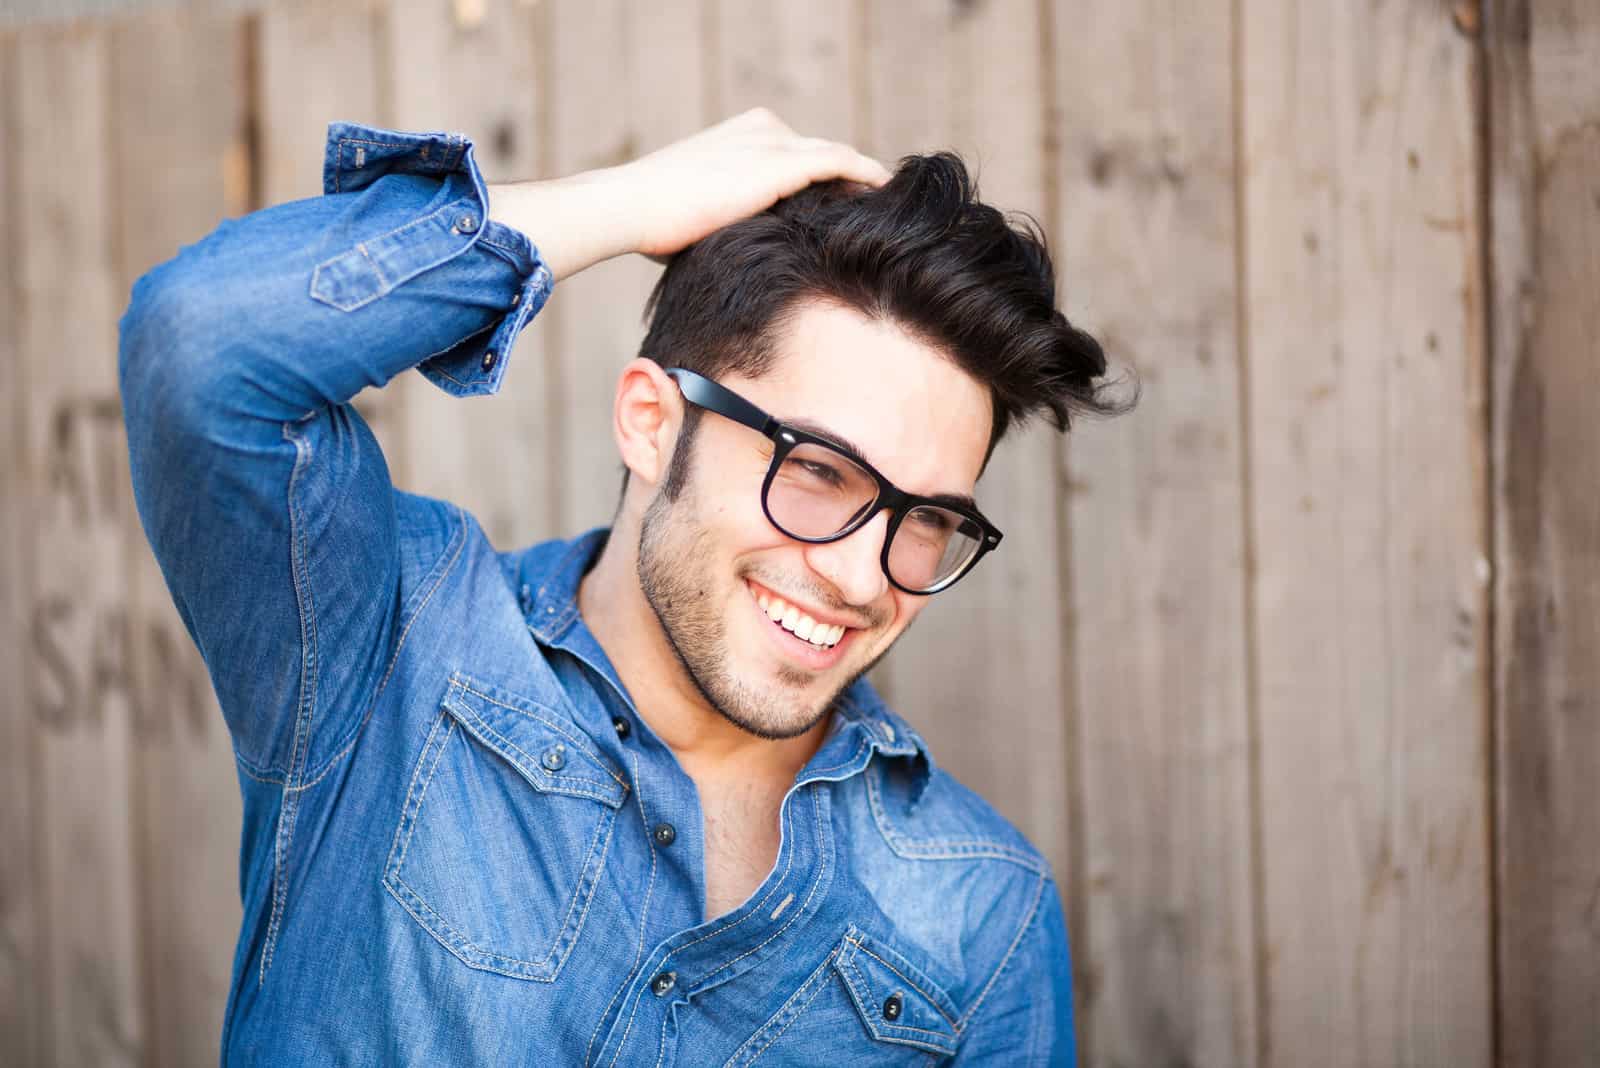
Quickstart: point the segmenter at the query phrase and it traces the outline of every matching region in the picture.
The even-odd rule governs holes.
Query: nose
[[[822,577],[834,585],[849,604],[869,605],[881,597],[889,585],[881,565],[881,558],[890,512],[886,509],[881,511],[871,520],[845,538],[833,542],[806,545],[805,555],[808,565]]]

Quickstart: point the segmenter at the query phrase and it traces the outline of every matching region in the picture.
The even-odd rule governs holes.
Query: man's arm
[[[121,327],[119,367],[135,503],[182,619],[203,654],[242,763],[250,774],[276,781],[304,781],[339,753],[361,722],[405,622],[398,602],[398,523],[388,469],[375,439],[349,400],[415,366],[440,388],[461,397],[498,391],[512,343],[559,278],[624,251],[668,253],[814,179],[841,175],[876,182],[876,165],[843,147],[796,137],[768,114],[746,114],[628,165],[552,182],[485,187],[462,137],[405,134],[338,124],[330,128],[324,195],[233,219],[136,282]]]

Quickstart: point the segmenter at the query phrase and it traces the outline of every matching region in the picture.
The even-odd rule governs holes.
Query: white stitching
[[[1044,875],[1043,859],[995,840],[976,838],[965,839],[913,838],[899,834],[890,827],[883,808],[874,776],[869,772],[865,775],[870,809],[880,833],[893,852],[904,858],[914,860],[963,860],[988,858],[1008,861],[1039,875]]]
[[[458,530],[462,537],[454,543],[454,552],[409,616],[396,643],[384,675],[375,689],[366,711],[343,747],[329,758],[313,779],[293,788],[298,791],[309,789],[322,781],[339,761],[353,750],[363,728],[370,719],[383,692],[395,668],[412,626],[451,572],[465,545],[465,528],[463,524]],[[460,509],[452,507],[458,518]]]
[[[855,940],[846,935],[846,940],[851,941],[859,951],[876,960],[891,971],[932,1005],[939,1014],[943,1018],[954,1027],[955,1023],[938,1003],[938,999],[909,977],[888,960],[874,952],[862,941]],[[895,1025],[908,1027],[910,1025]]]
[[[651,863],[644,902],[641,908],[639,936],[634,957],[621,985],[615,990],[605,1010],[600,1016],[586,1046],[584,1065],[589,1065],[594,1041],[617,999],[634,979],[643,950],[645,933],[656,870],[657,852],[651,835],[645,834],[645,840],[650,851]],[[630,755],[636,787],[634,793],[641,817],[641,826],[647,826],[648,822],[642,802],[642,788],[639,784],[638,758],[635,752]]]
[[[497,706],[532,718],[561,734],[592,759],[626,791],[628,782],[609,768],[597,753],[587,746],[587,736],[569,730],[556,721],[547,719],[531,709],[509,704],[475,688],[473,680],[456,671],[451,677],[460,682],[461,690],[475,695]]]
[[[1006,953],[977,999],[956,1024],[958,1033],[965,1029],[970,1018],[975,1014],[1009,962],[1027,930],[1031,927],[1043,894],[1044,887],[1050,883],[1048,879],[1041,877],[1032,905]]]
[[[743,1063],[746,1067],[764,1055],[811,1004],[825,986],[830,966],[833,962],[837,951],[831,949],[822,962],[786,1002],[738,1048],[725,1064],[723,1068],[734,1068],[739,1057],[746,1052],[752,1043],[791,1007],[793,1011],[779,1029],[758,1049],[749,1050],[751,1056]],[[814,987],[804,1001],[796,1006],[795,1001],[808,987]]]

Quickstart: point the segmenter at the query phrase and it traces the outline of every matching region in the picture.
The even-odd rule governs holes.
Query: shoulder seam
[[[1037,882],[1032,902],[1023,920],[1000,962],[973,1003],[956,1023],[958,1032],[964,1031],[1008,966],[1015,959],[1017,950],[1022,943],[1024,935],[1034,925],[1045,888],[1052,885],[1053,880],[1042,874]]]
[[[1046,862],[1036,850],[1024,850],[996,839],[981,837],[951,838],[915,838],[901,834],[890,825],[878,788],[875,776],[869,773],[866,777],[867,792],[874,821],[888,846],[897,856],[912,860],[954,860],[995,859],[1010,862],[1043,877],[1048,877]]]
[[[409,635],[410,629],[454,567],[465,545],[465,524],[459,506],[445,501],[455,521],[455,533],[440,553],[432,569],[412,599],[415,604],[406,615],[403,608],[401,631],[394,644],[384,674],[374,689],[362,716],[338,750],[319,766],[312,777],[290,788],[296,791],[307,790],[319,784],[354,747],[386,687]]]

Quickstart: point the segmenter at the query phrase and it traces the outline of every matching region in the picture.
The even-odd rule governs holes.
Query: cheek
[[[897,636],[906,628],[927,605],[929,598],[910,595],[893,588],[892,593],[895,617],[890,626],[892,635]]]

